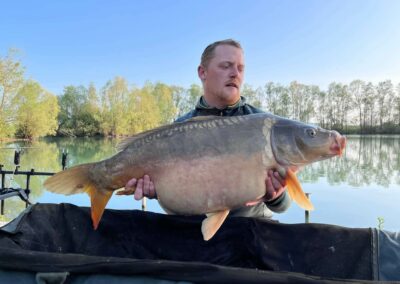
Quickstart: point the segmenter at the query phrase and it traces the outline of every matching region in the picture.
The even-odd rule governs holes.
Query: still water
[[[377,227],[380,219],[384,229],[392,231],[400,231],[399,205],[400,197],[400,136],[349,136],[346,150],[341,158],[337,157],[332,159],[315,163],[304,168],[298,175],[304,191],[310,193],[310,197],[315,209],[310,215],[310,222],[332,224],[349,227]],[[55,172],[61,170],[61,154],[63,150],[68,152],[68,166],[100,160],[111,156],[116,153],[116,146],[120,141],[115,139],[75,138],[58,138],[56,139],[43,139],[32,143],[24,142],[0,143],[0,162],[6,170],[14,170],[14,152],[15,148],[21,149],[20,166],[20,171],[29,170]],[[70,203],[80,206],[91,206],[87,194],[68,196],[50,193],[43,189],[42,185],[46,177],[32,177],[30,198],[33,203]],[[132,196],[120,196],[114,195],[106,207],[116,209],[141,209],[141,202],[135,201]],[[294,203],[288,211],[282,214],[275,214],[274,218],[285,223],[299,223],[304,222],[304,211]],[[25,208],[25,204],[16,196],[5,200],[5,215],[0,218],[7,221],[14,218]],[[6,186],[12,187],[25,186],[25,181],[19,176],[6,179]],[[147,210],[155,212],[164,213],[156,201],[148,201]]]

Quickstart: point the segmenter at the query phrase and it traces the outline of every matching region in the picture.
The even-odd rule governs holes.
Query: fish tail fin
[[[99,223],[107,203],[112,195],[112,191],[101,188],[97,185],[95,181],[92,181],[89,174],[90,170],[94,164],[90,163],[76,166],[60,172],[49,178],[44,182],[44,187],[53,192],[68,195],[85,192],[90,196],[91,204],[91,216],[94,229],[97,229]]]
[[[289,169],[288,168],[287,173],[286,180],[288,192],[290,197],[302,208],[306,210],[312,210],[315,208],[314,207],[309,199],[303,191],[301,187],[300,183],[297,178],[295,173]]]

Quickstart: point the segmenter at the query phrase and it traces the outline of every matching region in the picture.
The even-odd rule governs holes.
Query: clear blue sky
[[[325,89],[331,81],[347,83],[354,79],[376,82],[389,78],[396,84],[400,82],[400,1],[378,0],[307,1],[303,0],[283,1],[195,0],[91,1],[15,1],[2,1],[0,23],[0,56],[5,56],[9,48],[17,48],[21,51],[20,56],[26,68],[26,77],[38,81],[43,87],[56,94],[60,94],[66,85],[87,85],[93,81],[98,88],[116,76],[123,76],[129,83],[141,86],[147,80],[156,81],[188,87],[193,83],[199,83],[196,70],[201,53],[207,44],[217,40],[231,38],[239,40],[245,49],[246,65],[245,81],[255,87],[261,86],[270,81],[286,84],[294,80],[307,84],[315,84]]]

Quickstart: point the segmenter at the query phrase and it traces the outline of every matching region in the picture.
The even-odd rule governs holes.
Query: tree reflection
[[[111,139],[80,138],[78,139],[60,138],[56,139],[43,139],[31,142],[21,141],[10,143],[4,143],[0,144],[0,162],[3,166],[3,170],[15,170],[14,159],[14,153],[16,149],[21,150],[19,171],[29,171],[33,169],[37,172],[57,172],[62,170],[61,159],[63,150],[68,152],[68,160],[67,167],[84,163],[98,161],[109,157],[116,153],[116,141]],[[25,207],[25,203],[18,197],[12,197],[5,200],[5,219],[10,220],[16,217]],[[35,203],[44,193],[43,183],[49,176],[32,176],[30,182],[30,187],[31,191],[30,198],[31,202]],[[6,175],[5,187],[22,188],[26,188],[26,176],[22,175],[14,175],[16,176]]]
[[[301,181],[312,183],[316,183],[320,177],[326,177],[329,184],[334,185],[345,183],[355,187],[360,187],[372,184],[388,187],[393,183],[400,184],[400,174],[399,176],[400,162],[398,152],[400,141],[400,136],[352,136],[348,138],[346,150],[342,157],[337,157],[310,165],[304,168],[299,175]]]

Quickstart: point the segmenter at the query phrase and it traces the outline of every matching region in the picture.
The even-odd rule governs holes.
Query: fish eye
[[[315,137],[317,133],[315,129],[313,128],[308,128],[307,130],[306,128],[306,133],[311,137]]]

